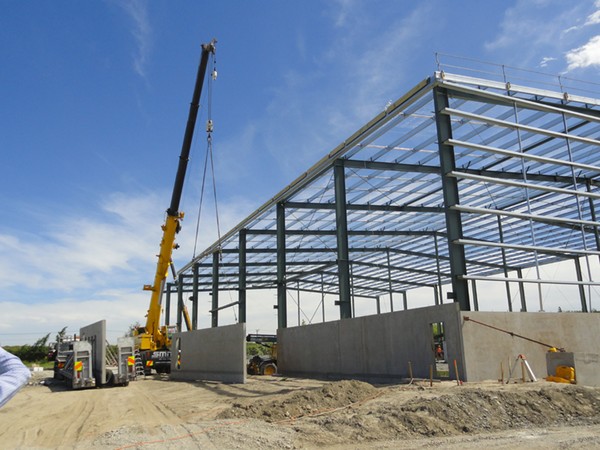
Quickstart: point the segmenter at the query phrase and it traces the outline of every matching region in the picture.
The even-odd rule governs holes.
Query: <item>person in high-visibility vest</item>
[[[19,358],[0,347],[0,409],[27,383],[31,376],[30,370],[23,364]]]

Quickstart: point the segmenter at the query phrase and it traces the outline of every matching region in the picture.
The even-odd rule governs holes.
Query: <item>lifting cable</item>
[[[216,80],[217,75],[216,64],[216,58],[213,53],[212,58],[213,69],[210,77],[208,81],[207,120],[206,130],[207,134],[207,149],[206,151],[202,179],[200,199],[197,218],[194,246],[192,259],[195,259],[199,233],[199,227],[202,208],[208,163],[210,158],[210,163],[213,188],[213,198],[215,207],[215,211],[219,248],[219,257],[221,260],[222,256],[220,249],[221,236],[216,187],[216,180],[214,166],[212,138],[213,127],[212,112],[212,81]]]

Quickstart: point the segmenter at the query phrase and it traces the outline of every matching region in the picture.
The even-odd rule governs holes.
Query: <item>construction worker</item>
[[[0,408],[4,406],[28,381],[31,376],[30,370],[23,364],[19,358],[0,347]]]
[[[441,345],[437,344],[439,345],[436,345],[436,358],[441,360],[442,358],[443,360],[443,351]]]

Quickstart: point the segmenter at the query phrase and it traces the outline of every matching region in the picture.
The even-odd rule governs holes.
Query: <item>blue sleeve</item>
[[[12,398],[28,381],[31,375],[30,370],[23,364],[19,358],[6,351],[0,347],[0,408]]]

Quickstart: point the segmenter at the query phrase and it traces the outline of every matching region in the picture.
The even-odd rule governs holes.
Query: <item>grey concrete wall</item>
[[[505,377],[519,354],[524,354],[536,377],[542,378],[547,376],[546,347],[463,319],[467,317],[544,343],[562,348],[579,356],[583,379],[579,381],[589,385],[596,385],[600,369],[597,345],[600,341],[600,314],[569,313],[475,312],[460,312],[460,317],[464,347],[466,379],[471,381],[500,379],[502,363]],[[518,378],[522,374],[518,367]]]
[[[233,383],[246,383],[246,328],[244,323],[213,328],[173,334],[172,343],[171,379],[192,381],[197,380],[206,380]],[[178,364],[178,349],[181,353],[180,364]]]
[[[430,365],[435,364],[431,324],[437,322],[444,322],[447,346],[446,357],[450,360],[457,359],[462,380],[463,361],[458,304],[449,304],[316,324],[282,329],[278,329],[278,367],[280,374],[324,378],[353,378],[371,381],[391,381],[409,376],[409,360],[412,365],[413,376],[417,378],[429,378]],[[450,372],[454,378],[454,372],[452,368]]]

